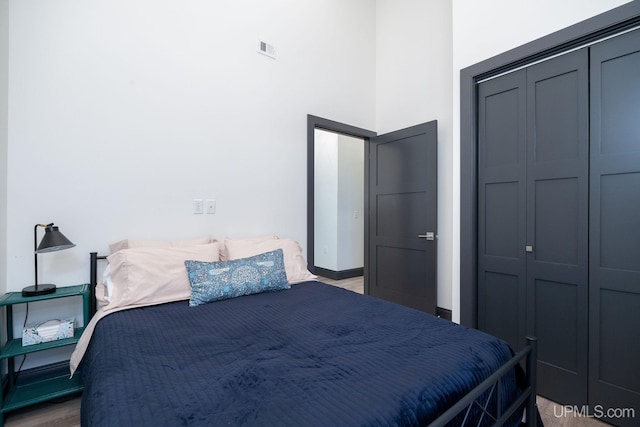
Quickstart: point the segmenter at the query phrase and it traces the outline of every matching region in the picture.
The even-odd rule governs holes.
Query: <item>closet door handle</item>
[[[427,240],[433,241],[435,238],[435,233],[433,232],[428,232],[425,234],[420,234],[416,237],[421,238],[423,238]]]

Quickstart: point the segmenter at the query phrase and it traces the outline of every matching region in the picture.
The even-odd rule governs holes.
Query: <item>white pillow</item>
[[[263,236],[248,238],[241,238],[241,239],[225,237],[220,240],[216,240],[220,245],[220,260],[225,261],[230,260],[228,252],[226,248],[226,242],[228,241],[235,242],[239,244],[247,244],[249,245],[265,241],[275,240],[280,239],[275,235],[267,235]]]
[[[190,299],[191,289],[184,261],[191,260],[210,262],[219,260],[219,244],[213,243],[182,247],[170,247],[166,248],[150,247],[123,249],[107,257],[109,264],[110,273],[104,282],[104,311],[126,306],[143,306]],[[97,299],[100,304],[100,298],[97,292]]]
[[[102,281],[97,284],[95,289],[95,293],[97,301],[99,306],[102,307],[111,301],[111,296],[113,292],[113,281],[111,275],[111,268],[110,264],[107,264],[103,272]]]
[[[109,244],[109,247],[112,254],[120,250],[125,249],[148,247],[181,247],[211,243],[212,241],[210,236],[206,236],[198,239],[179,241],[142,240],[125,239]]]
[[[256,241],[225,239],[225,245],[229,261],[230,260],[249,257],[277,249],[282,249],[284,254],[284,260],[288,283],[293,284],[317,279],[317,276],[310,273],[307,269],[307,264],[302,254],[302,250],[298,242],[292,239],[284,239]]]

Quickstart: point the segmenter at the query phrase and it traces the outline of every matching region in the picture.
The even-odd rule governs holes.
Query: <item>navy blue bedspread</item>
[[[80,368],[85,385],[82,401],[82,426],[216,426],[220,425],[291,426],[401,426],[426,425],[511,357],[513,353],[504,342],[481,332],[401,306],[320,283],[310,282],[292,286],[290,290],[253,295],[192,307],[186,301],[122,311],[108,316],[99,322]],[[515,375],[503,385],[505,407],[516,391]]]

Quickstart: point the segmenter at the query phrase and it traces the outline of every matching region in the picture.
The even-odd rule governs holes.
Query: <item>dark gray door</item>
[[[539,393],[553,400],[569,404],[587,404],[588,274],[588,52],[584,49],[488,81],[480,84],[478,114],[478,328],[506,340],[515,350],[523,347],[525,334],[538,336],[538,379]]]
[[[367,294],[435,314],[436,309],[437,209],[437,122],[433,121],[376,137],[371,140],[369,166],[368,274],[366,290]]]
[[[590,205],[591,209],[590,228],[590,349],[589,374],[590,406],[600,405],[604,408],[635,408],[635,418],[625,416],[607,420],[619,425],[637,425],[640,418],[640,31],[636,31],[593,45],[591,53],[591,150]]]
[[[538,337],[538,393],[555,401],[575,405],[587,405],[588,351],[588,190],[589,141],[588,50],[582,49],[527,68],[527,203],[527,333]]]
[[[478,328],[506,341],[516,350],[524,345],[526,320],[526,211],[526,70],[522,70],[482,83],[479,88],[478,114]]]

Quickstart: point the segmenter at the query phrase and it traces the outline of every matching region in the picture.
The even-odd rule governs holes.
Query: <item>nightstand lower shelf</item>
[[[0,393],[0,427],[4,426],[4,414],[25,407],[54,399],[81,393],[83,388],[80,374],[70,380],[69,362],[59,362],[24,370],[20,372],[16,372],[16,363],[21,362],[17,357],[28,355],[57,348],[75,346],[83,333],[84,327],[75,328],[74,337],[31,345],[23,346],[21,336],[13,337],[14,328],[13,305],[36,303],[40,304],[49,300],[73,297],[78,297],[82,299],[83,311],[83,319],[78,324],[87,324],[91,315],[91,305],[92,292],[89,283],[75,286],[59,287],[53,293],[28,297],[23,296],[21,291],[10,292],[0,295],[0,313],[0,332],[6,336],[6,341],[0,348],[0,362],[6,363],[6,371],[7,385],[4,387],[4,377]]]
[[[53,376],[42,379],[35,379],[18,383],[5,397],[1,411],[4,413],[27,406],[38,403],[76,393],[81,392],[83,389],[79,374],[70,379],[68,368],[66,372],[63,370]]]

